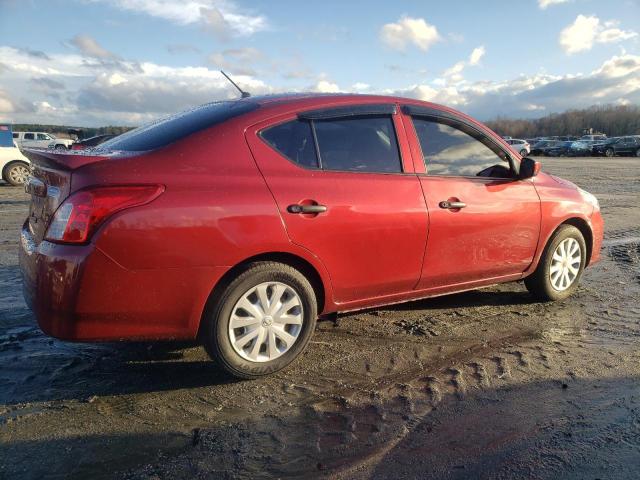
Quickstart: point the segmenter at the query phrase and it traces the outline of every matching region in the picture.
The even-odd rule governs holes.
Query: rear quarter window
[[[260,108],[258,102],[247,100],[235,100],[210,103],[159,120],[127,132],[99,145],[99,150],[123,151],[147,151],[159,149],[187,136],[230,119]]]
[[[318,168],[318,163],[312,129],[312,127],[309,121],[296,119],[296,120],[274,126],[260,132],[260,136],[273,148],[290,160],[300,165],[311,168]]]

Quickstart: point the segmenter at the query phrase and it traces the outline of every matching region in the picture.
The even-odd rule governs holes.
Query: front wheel
[[[605,154],[608,157],[613,157],[615,152],[614,151],[613,149],[609,148],[610,149],[606,149]]]
[[[61,151],[65,150],[64,151],[68,150],[66,146],[63,144],[59,144],[55,146],[55,150]]]
[[[522,149],[520,152],[521,157],[525,157],[529,154],[528,153],[526,149]]]
[[[636,157],[640,157],[640,147],[637,151],[636,149],[635,155]]]
[[[525,284],[528,290],[537,298],[544,301],[552,301],[564,299],[570,296],[576,289],[583,271],[586,264],[586,245],[583,235],[576,227],[569,225],[562,225],[552,236],[545,249],[533,274],[525,279]]]
[[[4,174],[4,178],[10,185],[17,186],[24,185],[26,182],[30,172],[28,164],[24,162],[20,161],[14,161],[9,164],[6,168]]]
[[[289,265],[273,262],[257,262],[248,265],[246,269],[223,288],[204,319],[204,345],[209,355],[220,364],[224,370],[235,377],[247,379],[255,378],[273,373],[284,368],[302,353],[309,341],[315,328],[317,313],[316,297],[312,286],[304,275]]]

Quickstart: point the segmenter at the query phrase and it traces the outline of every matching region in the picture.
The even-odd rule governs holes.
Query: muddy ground
[[[624,479],[640,477],[640,160],[633,158],[544,159],[544,169],[573,181],[599,196],[606,222],[606,238],[602,262],[587,270],[578,293],[561,303],[534,303],[521,283],[340,316],[336,322],[320,321],[309,349],[291,368],[266,379],[237,383],[223,377],[198,346],[187,344],[70,344],[47,338],[40,332],[22,300],[16,254],[18,230],[27,210],[27,198],[20,190],[0,184],[0,478],[38,479],[43,478],[265,478],[269,477],[388,478],[527,478]]]

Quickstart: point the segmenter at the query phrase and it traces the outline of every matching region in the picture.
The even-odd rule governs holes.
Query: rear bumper
[[[45,334],[65,340],[87,341],[196,339],[204,307],[212,288],[228,268],[224,267],[134,271],[123,268],[92,244],[79,246],[56,244],[44,241],[36,246],[28,229],[24,227],[21,236],[20,262],[25,300],[35,315],[39,326]]]

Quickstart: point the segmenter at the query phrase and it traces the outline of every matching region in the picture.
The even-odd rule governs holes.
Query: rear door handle
[[[447,201],[442,201],[439,203],[439,207],[443,209],[459,209],[464,208],[466,207],[466,203],[457,201],[453,202]]]
[[[295,214],[317,214],[322,213],[327,211],[327,207],[324,205],[306,205],[294,204],[287,207],[287,212]]]

